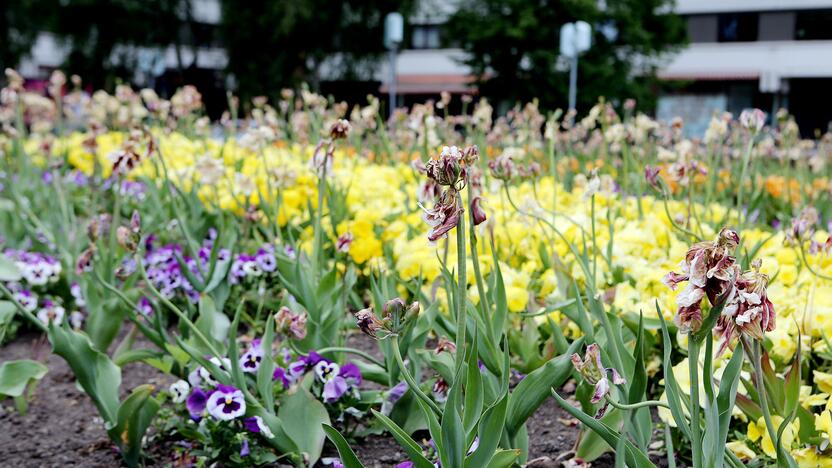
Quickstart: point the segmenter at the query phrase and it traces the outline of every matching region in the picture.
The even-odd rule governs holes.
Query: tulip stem
[[[457,359],[456,368],[459,369],[464,361],[464,351],[466,335],[467,276],[466,267],[467,267],[466,256],[464,203],[463,202],[461,193],[457,191],[457,197],[458,209],[462,210],[459,216],[459,221],[456,228],[457,242],[457,252],[458,286],[456,302],[456,339]]]
[[[39,319],[22,305],[17,299],[11,291],[0,281],[0,289],[23,315],[29,320],[38,328],[43,332],[47,332],[47,328],[40,319]]]
[[[646,407],[662,407],[668,409],[671,407],[668,404],[658,400],[647,400],[632,404],[623,404],[615,401],[607,394],[605,397],[608,403],[614,407],[618,409],[625,410],[637,410]]]
[[[760,407],[762,411],[768,434],[775,448],[777,454],[777,458],[780,459],[780,455],[781,449],[776,431],[767,402],[767,394],[762,367],[762,355],[760,343],[756,341],[749,343],[744,337],[743,340],[746,348],[750,348],[752,352],[753,364],[756,382],[759,392]]]
[[[404,363],[398,343],[398,337],[394,335],[391,338],[391,348],[398,364],[402,375],[410,388],[413,390],[417,397],[427,404],[438,416],[442,417],[442,412],[436,403],[425,394],[407,368]]]
[[[690,410],[692,447],[693,464],[694,468],[700,468],[702,465],[702,438],[700,421],[699,378],[698,360],[699,354],[699,344],[692,334],[688,334],[688,363],[690,380],[691,400]]]
[[[357,355],[382,368],[386,370],[386,365],[377,359],[365,352],[354,348],[346,347],[325,347],[327,348],[322,348],[316,351],[320,354],[323,355],[330,352],[335,353],[339,353],[339,352]]]

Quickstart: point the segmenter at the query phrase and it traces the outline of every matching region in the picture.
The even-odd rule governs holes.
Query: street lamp
[[[570,61],[569,109],[575,109],[576,105],[577,81],[578,55],[588,50],[591,46],[591,26],[587,23],[583,21],[575,21],[577,22],[564,24],[560,31],[560,53]]]
[[[396,105],[396,58],[398,47],[403,41],[403,18],[401,14],[397,12],[391,12],[385,17],[384,30],[384,46],[389,50],[390,70],[390,74],[388,87],[389,101],[389,114],[391,117]]]

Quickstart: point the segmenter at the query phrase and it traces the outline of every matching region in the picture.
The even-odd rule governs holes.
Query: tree
[[[0,70],[16,67],[24,56],[28,54],[35,40],[43,25],[51,14],[51,7],[54,2],[50,0],[21,0],[5,3],[0,12]],[[0,82],[4,79],[0,75]]]
[[[384,17],[389,12],[398,11],[406,15],[411,7],[411,0],[347,0],[336,2],[323,0],[267,1],[247,1],[223,0],[223,35],[229,58],[228,71],[238,82],[238,93],[245,98],[261,94],[276,96],[282,87],[296,87],[305,81],[315,89],[323,78],[334,77],[341,79],[372,79],[376,59],[384,52],[382,42]]]
[[[657,57],[672,52],[686,42],[686,30],[683,20],[672,12],[673,0],[536,0],[463,0],[460,8],[447,24],[447,39],[458,44],[469,53],[468,63],[478,78],[481,94],[507,105],[538,98],[544,108],[567,107],[568,69],[563,62],[559,63],[559,31],[562,24],[578,20],[586,21],[593,26],[593,44],[591,50],[580,57],[578,77],[578,109],[585,109],[594,104],[601,95],[614,102],[634,97],[642,108],[652,108],[655,104]]]
[[[187,0],[62,0],[57,3],[52,21],[44,26],[68,44],[70,49],[65,67],[68,72],[82,76],[85,82],[97,89],[102,87],[111,89],[116,79],[130,81],[135,67],[137,47],[146,46],[165,46],[173,44],[178,47],[182,39],[182,27],[190,17],[189,11],[191,2]]]

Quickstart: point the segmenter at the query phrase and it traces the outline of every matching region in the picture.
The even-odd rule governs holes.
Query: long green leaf
[[[656,467],[643,452],[637,448],[630,442],[620,436],[618,432],[577,408],[574,407],[566,401],[553,389],[551,389],[552,394],[560,406],[590,429],[598,434],[612,447],[617,447],[620,440],[624,440],[626,459],[629,466],[642,468]]]
[[[343,436],[336,429],[329,425],[325,424],[322,426],[327,437],[337,448],[341,462],[345,468],[364,468],[364,465],[360,461]]]
[[[423,455],[421,447],[403,430],[393,421],[381,413],[375,410],[371,410],[374,416],[378,419],[400,444],[416,468],[433,468],[433,464]]]
[[[4,395],[10,397],[19,397],[23,394],[30,382],[42,379],[48,371],[48,367],[37,361],[29,360],[4,361],[0,366],[0,395]]]
[[[121,375],[120,368],[113,363],[106,355],[95,349],[90,341],[85,335],[50,323],[48,333],[54,352],[66,360],[81,387],[93,401],[106,424],[111,427],[117,423],[117,416],[119,405],[118,391],[121,383]]]
[[[545,364],[529,374],[519,383],[510,396],[506,424],[506,429],[510,435],[515,434],[526,421],[540,406],[548,396],[550,388],[554,387],[559,388],[569,376],[573,368],[569,357],[583,344],[583,339],[579,338],[572,343],[566,353],[546,362]]]

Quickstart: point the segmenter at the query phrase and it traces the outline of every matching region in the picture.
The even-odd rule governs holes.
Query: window
[[[827,40],[832,39],[832,10],[817,10],[813,11],[798,11],[796,16],[795,35],[795,40]]]
[[[745,42],[756,41],[758,38],[758,29],[759,15],[756,13],[731,13],[727,14],[720,14],[718,18],[718,42]]]
[[[440,34],[439,25],[431,24],[425,24],[421,25],[414,25],[413,27],[411,40],[413,49],[438,49],[440,46]]]

